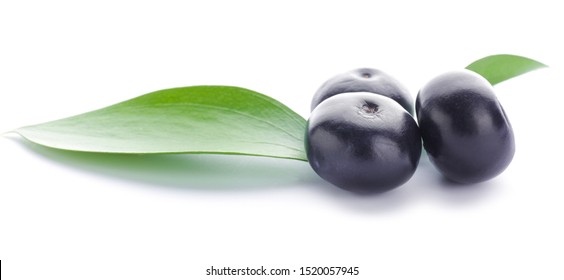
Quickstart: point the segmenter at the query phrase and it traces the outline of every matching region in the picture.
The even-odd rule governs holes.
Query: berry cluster
[[[515,149],[512,127],[489,82],[481,76],[468,70],[452,71],[434,78],[419,91],[415,104],[417,123],[413,116],[413,100],[407,89],[398,81],[388,74],[376,69],[362,68],[338,75],[325,82],[313,97],[311,114],[307,126],[305,146],[310,166],[324,179],[341,188],[358,193],[380,193],[396,188],[409,180],[417,169],[423,145],[435,167],[448,179],[460,183],[476,183],[490,179],[501,173],[511,162]]]

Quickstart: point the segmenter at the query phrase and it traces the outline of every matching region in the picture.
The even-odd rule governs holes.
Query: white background
[[[208,267],[260,267],[298,269],[302,266],[359,266],[360,276],[333,277],[337,279],[564,279],[564,185],[562,181],[562,80],[563,74],[562,11],[550,1],[339,1],[160,1],[152,3],[140,1],[0,1],[0,132],[93,110],[158,89],[190,85],[213,84],[242,86],[272,96],[307,118],[311,96],[326,78],[359,67],[380,68],[402,81],[414,94],[428,79],[448,70],[460,68],[483,56],[507,52],[532,57],[551,66],[497,85],[497,93],[513,125],[518,149],[510,167],[494,180],[468,187],[455,187],[445,181],[424,156],[414,177],[407,184],[383,196],[356,197],[323,182],[305,162],[233,156],[100,156],[61,152],[32,145],[11,134],[0,137],[0,257],[4,279],[333,279],[329,277],[205,277]]]

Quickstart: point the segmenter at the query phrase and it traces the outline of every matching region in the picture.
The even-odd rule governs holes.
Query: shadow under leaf
[[[188,189],[223,190],[260,189],[291,186],[301,182],[311,181],[311,177],[316,176],[307,163],[299,161],[264,157],[207,154],[152,154],[146,155],[124,154],[111,154],[69,151],[45,147],[22,139],[20,142],[35,153],[49,160],[62,164],[73,169],[134,182],[159,186]]]

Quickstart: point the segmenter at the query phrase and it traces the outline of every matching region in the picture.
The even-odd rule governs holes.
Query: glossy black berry
[[[311,107],[311,111],[319,104],[326,99],[338,94],[353,92],[367,92],[379,94],[391,98],[397,102],[412,115],[413,113],[413,100],[411,95],[407,89],[397,80],[388,74],[380,70],[368,68],[359,68],[333,77],[325,82],[318,90],[312,100]]]
[[[515,149],[514,134],[510,123],[489,82],[479,75],[468,70],[460,70],[446,73],[434,78],[421,89],[417,96],[416,105],[417,116],[425,148],[431,161],[444,176],[453,181],[464,183],[474,183],[484,181],[492,178],[503,172],[510,163],[513,157]]]
[[[308,121],[305,142],[305,146],[309,162],[317,174],[338,187],[358,193],[377,193],[386,191],[399,186],[406,182],[414,173],[418,164],[422,149],[421,139],[419,129],[413,117],[395,101],[389,98],[371,93],[362,92],[342,94],[329,98],[318,105],[313,111]]]

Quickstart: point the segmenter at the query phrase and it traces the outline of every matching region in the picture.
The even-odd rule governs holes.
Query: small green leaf
[[[504,81],[539,68],[548,67],[544,64],[539,62],[525,57],[506,54],[501,54],[499,55],[494,55],[485,57],[474,62],[467,66],[466,69],[476,72],[488,80],[493,85],[497,84]]]
[[[21,128],[14,130],[25,138],[40,145],[66,150],[91,152],[141,154],[184,153],[239,154],[293,159],[307,161],[304,146],[305,119],[281,103],[265,95],[243,88],[224,86],[194,86],[161,90],[101,109],[68,118]]]

